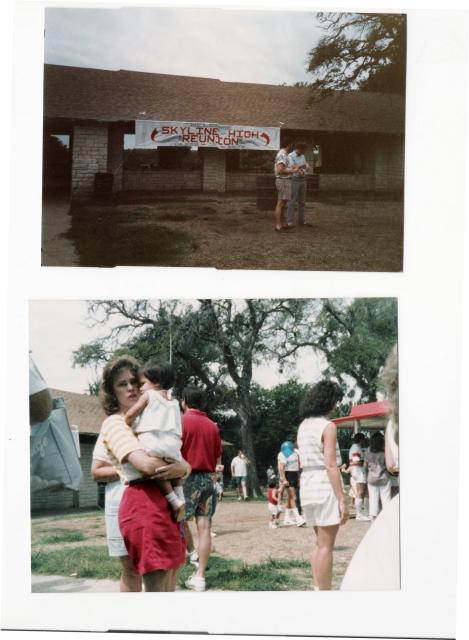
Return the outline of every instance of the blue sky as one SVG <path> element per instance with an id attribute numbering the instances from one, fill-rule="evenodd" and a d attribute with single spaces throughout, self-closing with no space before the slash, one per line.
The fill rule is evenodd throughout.
<path id="1" fill-rule="evenodd" d="M 318 42 L 321 32 L 313 12 L 268 10 L 256 11 L 216 9 L 146 8 L 127 7 L 114 9 L 50 8 L 45 9 L 45 63 L 109 69 L 119 69 L 218 78 L 219 80 L 276 84 L 311 80 L 305 69 L 308 51 Z"/>

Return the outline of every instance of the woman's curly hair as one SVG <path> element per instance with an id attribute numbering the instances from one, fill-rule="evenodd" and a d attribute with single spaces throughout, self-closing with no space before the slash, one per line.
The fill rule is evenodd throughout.
<path id="1" fill-rule="evenodd" d="M 130 370 L 133 375 L 138 379 L 140 371 L 140 366 L 137 360 L 131 356 L 125 355 L 115 358 L 106 364 L 103 370 L 102 378 L 100 386 L 100 400 L 104 411 L 108 416 L 116 413 L 120 409 L 116 397 L 114 394 L 114 383 L 117 375 L 124 370 Z"/>
<path id="2" fill-rule="evenodd" d="M 323 416 L 328 414 L 332 410 L 336 403 L 342 399 L 343 393 L 341 389 L 337 383 L 330 380 L 324 379 L 312 386 L 306 393 L 300 405 L 300 413 L 303 418 Z"/>

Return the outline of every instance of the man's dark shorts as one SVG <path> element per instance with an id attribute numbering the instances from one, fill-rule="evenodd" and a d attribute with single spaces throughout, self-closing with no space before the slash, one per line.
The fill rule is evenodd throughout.
<path id="1" fill-rule="evenodd" d="M 243 482 L 246 482 L 247 476 L 234 476 L 233 479 L 234 482 L 236 487 L 239 488 L 241 487 Z"/>
<path id="2" fill-rule="evenodd" d="M 196 472 L 191 474 L 184 483 L 184 492 L 186 503 L 186 514 L 185 519 L 189 520 L 194 517 L 203 516 L 212 517 L 215 510 L 215 494 L 214 485 L 211 472 Z"/>
<path id="3" fill-rule="evenodd" d="M 297 488 L 298 488 L 299 484 L 299 473 L 296 471 L 286 471 L 285 474 L 286 479 L 288 482 L 290 487 Z"/>

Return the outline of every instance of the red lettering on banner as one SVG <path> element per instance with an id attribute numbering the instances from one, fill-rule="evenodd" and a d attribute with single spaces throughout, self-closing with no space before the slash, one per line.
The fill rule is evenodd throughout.
<path id="1" fill-rule="evenodd" d="M 181 141 L 183 142 L 187 142 L 191 141 L 189 139 L 190 136 L 187 134 L 182 134 L 181 137 Z"/>
<path id="2" fill-rule="evenodd" d="M 163 134 L 167 134 L 169 133 L 169 129 L 171 129 L 167 126 L 163 126 L 162 128 L 162 132 Z"/>

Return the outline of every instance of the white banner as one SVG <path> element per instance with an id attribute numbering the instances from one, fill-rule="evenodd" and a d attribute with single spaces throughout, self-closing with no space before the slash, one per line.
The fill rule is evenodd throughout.
<path id="1" fill-rule="evenodd" d="M 223 125 L 211 123 L 168 121 L 135 120 L 135 148 L 156 148 L 160 146 L 205 147 L 215 147 L 223 149 L 278 150 L 280 146 L 280 129 L 272 127 L 257 127 L 237 125 Z"/>

